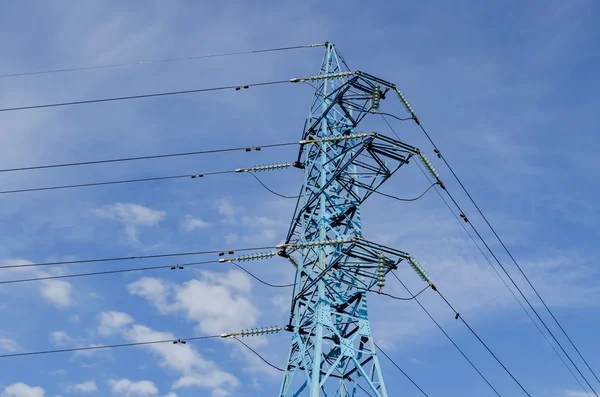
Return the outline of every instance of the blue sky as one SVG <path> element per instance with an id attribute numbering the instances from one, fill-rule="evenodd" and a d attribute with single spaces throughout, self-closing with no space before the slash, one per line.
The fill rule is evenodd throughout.
<path id="1" fill-rule="evenodd" d="M 598 4 L 588 1 L 473 2 L 379 2 L 370 7 L 358 1 L 229 3 L 191 2 L 34 1 L 6 4 L 0 17 L 0 74 L 186 56 L 333 41 L 352 67 L 398 83 L 438 145 L 595 370 L 600 371 L 598 267 L 595 262 L 599 233 L 598 176 L 597 104 L 599 56 L 596 51 Z M 284 239 L 295 202 L 272 196 L 246 175 L 0 196 L 0 263 L 5 264 L 274 245 Z M 175 271 L 165 270 L 0 286 L 0 353 L 213 334 L 285 323 L 290 291 L 269 289 L 231 267 L 216 265 Z M 0 168 L 127 156 L 295 141 L 299 139 L 311 99 L 310 86 L 293 84 L 244 90 L 0 114 Z M 413 253 L 445 294 L 534 397 L 579 397 L 584 395 L 436 194 L 429 194 L 416 203 L 397 203 L 371 196 L 362 213 L 365 237 Z M 281 377 L 232 341 L 215 340 L 172 346 L 116 349 L 85 354 L 66 354 L 0 359 L 0 397 L 108 396 L 275 396 Z M 5 107 L 286 79 L 317 73 L 323 49 L 1 79 L 0 107 Z M 397 302 L 375 296 L 370 302 L 374 336 L 431 397 L 493 395 L 414 302 Z M 295 147 L 280 149 L 0 175 L 3 190 L 60 184 L 213 171 L 295 160 Z M 421 300 L 504 396 L 522 393 L 433 292 Z M 413 124 L 391 122 L 403 141 L 425 150 L 475 225 L 492 244 L 491 236 Z M 0 269 L 0 280 L 174 263 L 167 259 L 22 270 Z M 412 164 L 382 186 L 385 192 L 405 197 L 418 196 L 428 185 Z M 277 366 L 285 365 L 289 333 L 247 340 Z M 271 282 L 286 283 L 294 276 L 287 262 L 274 260 L 250 263 L 247 268 Z M 303 177 L 296 169 L 265 174 L 265 181 L 282 194 L 296 195 Z M 390 395 L 414 395 L 418 393 L 385 359 L 381 358 Z M 378 118 L 367 118 L 364 128 L 391 134 Z M 382 110 L 402 115 L 402 107 L 391 98 L 382 103 Z M 499 249 L 499 257 L 520 283 L 524 282 Z M 415 276 L 405 268 L 399 274 L 414 286 Z M 398 285 L 388 282 L 389 291 L 404 296 Z"/>

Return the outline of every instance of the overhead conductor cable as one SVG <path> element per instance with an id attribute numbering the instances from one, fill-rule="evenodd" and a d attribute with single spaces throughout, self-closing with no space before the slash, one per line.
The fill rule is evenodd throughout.
<path id="1" fill-rule="evenodd" d="M 328 43 L 321 43 L 317 44 L 273 48 L 223 53 L 184 57 L 164 59 L 159 60 L 139 61 L 124 63 L 119 63 L 80 67 L 76 67 L 27 72 L 0 74 L 0 78 L 36 75 L 77 71 L 100 69 L 141 65 L 164 63 L 170 62 L 185 61 L 223 57 L 273 52 L 320 47 L 325 45 Z"/>
<path id="2" fill-rule="evenodd" d="M 550 313 L 580 357 L 598 381 L 598 378 L 561 325 L 547 306 L 544 301 L 520 267 L 510 252 L 491 225 L 453 170 L 437 148 L 435 144 L 414 113 L 410 105 L 402 93 L 398 91 L 398 96 L 403 104 L 412 116 L 413 120 L 416 122 L 432 144 L 438 157 L 442 159 L 471 201 L 475 206 L 505 250 L 509 255 L 521 273 Z M 440 184 L 461 213 L 463 220 L 468 223 L 515 287 L 565 355 L 596 396 L 598 395 L 585 377 L 540 316 L 523 293 L 472 223 L 468 219 L 456 201 L 450 193 L 444 186 Z M 423 162 L 434 178 L 438 179 L 437 172 L 436 173 L 428 160 Z M 547 340 L 545 335 L 528 313 L 522 305 L 521 306 L 541 334 Z M 555 349 L 553 349 L 580 385 L 582 385 Z M 520 302 L 513 293 L 513 295 L 519 304 Z M 506 287 L 512 292 L 505 282 Z"/>

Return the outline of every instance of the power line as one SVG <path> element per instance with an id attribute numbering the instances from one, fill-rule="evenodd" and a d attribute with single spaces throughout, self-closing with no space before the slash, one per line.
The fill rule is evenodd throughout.
<path id="1" fill-rule="evenodd" d="M 0 191 L 0 195 L 5 194 L 11 194 L 29 192 L 45 191 L 78 188 L 100 186 L 119 184 L 123 184 L 144 182 L 177 179 L 202 177 L 207 176 L 230 174 L 237 172 L 234 170 L 225 171 L 211 172 L 199 174 L 188 174 L 157 177 L 141 178 L 124 180 L 100 182 L 78 184 L 66 185 L 62 185 L 46 187 L 31 188 Z"/>
<path id="2" fill-rule="evenodd" d="M 463 219 L 466 223 L 468 223 L 487 249 L 520 294 L 533 312 L 553 339 L 557 344 L 563 353 L 575 368 L 578 373 L 584 380 L 588 386 L 597 397 L 598 395 L 594 389 L 578 367 L 547 325 L 538 312 L 531 303 L 502 264 L 478 231 L 465 214 L 457 202 L 447 189 L 445 191 L 460 212 Z"/>
<path id="3" fill-rule="evenodd" d="M 461 221 L 459 217 L 455 213 L 446 200 L 441 194 L 438 189 L 434 189 L 441 199 L 473 243 L 502 282 L 522 309 L 545 340 L 555 353 L 572 376 L 588 396 L 590 395 L 576 375 L 542 330 L 508 284 L 504 279 L 472 235 L 464 225 L 465 222 Z M 427 175 L 423 169 L 419 165 L 419 167 L 427 179 Z"/>
<path id="4" fill-rule="evenodd" d="M 454 341 L 450 336 L 423 305 L 418 299 L 414 299 L 421 308 L 436 325 L 442 332 L 446 337 L 454 346 L 473 368 L 479 375 L 495 393 L 498 397 L 502 397 L 499 393 L 488 380 L 475 365 L 462 350 Z M 408 293 L 412 295 L 412 293 L 410 290 L 393 271 L 391 273 L 400 283 L 407 291 Z"/>
<path id="5" fill-rule="evenodd" d="M 135 268 L 121 269 L 106 271 L 92 272 L 61 275 L 37 277 L 0 281 L 0 285 L 39 281 L 43 281 L 68 278 L 83 277 L 135 272 L 161 269 L 182 270 L 188 266 L 192 266 L 210 264 L 229 263 L 235 266 L 259 282 L 270 287 L 277 288 L 286 288 L 294 286 L 294 284 L 277 285 L 269 283 L 261 279 L 234 261 L 229 260 L 224 262 L 217 260 L 212 260 L 208 261 L 204 261 L 181 263 L 165 265 L 152 266 Z M 399 300 L 403 298 L 395 298 Z M 383 294 L 392 297 L 391 295 Z"/>
<path id="6" fill-rule="evenodd" d="M 414 118 L 413 117 L 401 118 L 390 113 L 380 112 L 375 113 L 384 116 L 388 116 L 393 118 L 399 121 L 405 121 L 414 120 Z M 385 117 L 383 117 L 384 119 L 385 121 Z M 386 121 L 387 123 L 387 120 Z"/>
<path id="7" fill-rule="evenodd" d="M 438 288 L 434 289 L 451 309 L 454 312 L 457 319 L 460 318 L 463 323 L 478 340 L 486 349 L 492 356 L 508 374 L 517 384 L 523 391 L 527 396 L 532 397 L 523 386 L 501 361 L 496 355 L 481 338 L 470 326 L 441 293 Z"/>
<path id="8" fill-rule="evenodd" d="M 37 281 L 41 281 L 59 279 L 81 277 L 115 274 L 131 272 L 146 271 L 150 270 L 171 268 L 172 270 L 179 269 L 183 269 L 183 266 L 191 266 L 207 264 L 215 264 L 220 262 L 217 260 L 210 260 L 212 261 L 191 262 L 166 265 L 153 266 L 136 268 L 122 269 L 106 271 L 82 273 L 62 275 L 39 277 L 12 280 L 0 281 L 0 285 L 5 284 L 11 284 Z"/>
<path id="9" fill-rule="evenodd" d="M 421 393 L 427 397 L 429 397 L 427 393 L 408 375 L 405 371 L 401 369 L 399 365 L 376 343 L 374 341 L 374 344 L 377 348 L 394 366 L 412 383 Z"/>
<path id="10" fill-rule="evenodd" d="M 504 279 L 472 235 L 464 225 L 465 222 L 461 221 L 452 209 L 446 200 L 439 191 L 438 189 L 434 189 L 441 199 L 473 243 L 502 282 L 522 309 L 545 340 L 555 353 L 572 376 L 588 396 L 591 396 L 579 379 L 545 334 L 537 323 L 533 318 L 508 284 Z M 427 179 L 427 175 L 423 169 L 419 165 L 419 167 Z"/>
<path id="11" fill-rule="evenodd" d="M 590 395 L 581 382 L 539 326 L 535 321 L 527 310 L 487 256 L 471 234 L 464 225 L 465 222 L 461 221 L 436 187 L 435 191 L 472 241 L 511 294 L 528 317 L 567 369 L 586 394 Z M 472 223 L 468 223 L 505 273 L 512 282 L 544 326 L 548 329 L 543 321 L 515 283 L 486 243 L 482 236 L 478 232 Z M 551 335 L 587 384 L 590 385 L 585 378 L 550 331 Z M 397 133 L 387 120 L 382 113 L 382 117 L 390 129 L 398 139 L 400 139 Z M 447 189 L 444 189 L 462 214 L 464 213 L 460 207 L 450 194 Z M 429 180 L 427 174 L 417 162 L 417 165 L 427 180 Z M 402 121 L 407 120 L 396 117 L 390 114 L 385 114 Z M 468 220 L 468 218 L 463 218 L 463 220 Z"/>
<path id="12" fill-rule="evenodd" d="M 249 171 L 242 172 L 238 169 L 232 170 L 210 172 L 193 174 L 184 174 L 167 176 L 131 179 L 123 180 L 99 182 L 65 185 L 61 185 L 45 187 L 19 189 L 0 191 L 0 195 L 13 194 L 31 192 L 47 191 L 91 187 L 133 183 L 148 182 L 189 178 L 202 178 L 208 176 L 242 173 L 252 175 L 260 184 L 264 188 L 270 192 L 284 198 L 292 198 L 294 197 L 284 196 L 275 192 L 264 184 L 256 175 Z"/>
<path id="13" fill-rule="evenodd" d="M 397 300 L 409 301 L 415 299 L 428 289 L 430 288 L 430 284 L 428 286 L 422 289 L 421 291 L 414 295 L 410 297 L 398 297 L 382 291 L 376 291 L 371 290 L 369 291 L 374 292 L 380 295 L 386 296 L 391 298 Z"/>
<path id="14" fill-rule="evenodd" d="M 403 198 L 388 194 L 381 192 L 377 190 L 369 190 L 375 193 L 381 195 L 388 198 L 394 199 L 400 201 L 409 202 L 416 201 L 420 199 L 426 195 L 437 183 L 432 183 L 423 193 L 416 197 L 412 198 Z"/>
<path id="15" fill-rule="evenodd" d="M 272 364 L 268 361 L 261 355 L 255 350 L 249 346 L 241 340 L 234 336 L 233 339 L 234 339 L 240 343 L 248 349 L 258 357 L 265 363 L 271 367 L 281 372 L 285 370 Z"/>
<path id="16" fill-rule="evenodd" d="M 262 149 L 297 145 L 299 142 L 289 142 L 287 143 L 281 143 L 247 147 L 241 147 L 217 149 L 197 151 L 153 155 L 110 159 L 66 163 L 19 167 L 12 168 L 0 169 L 0 173 L 45 169 L 68 167 L 72 167 L 88 165 L 111 163 L 153 159 L 176 157 L 199 155 L 228 152 L 241 151 L 259 151 Z"/>
<path id="17" fill-rule="evenodd" d="M 277 288 L 286 288 L 294 286 L 294 283 L 290 284 L 281 285 L 277 285 L 269 283 L 259 278 L 249 271 L 235 262 L 233 261 L 228 261 L 232 264 L 241 270 L 249 275 L 253 278 L 261 283 L 270 287 Z"/>
<path id="18" fill-rule="evenodd" d="M 0 112 L 4 112 L 36 109 L 67 106 L 86 104 L 117 101 L 167 96 L 187 94 L 234 89 L 239 90 L 243 88 L 255 87 L 281 84 L 291 82 L 288 80 L 281 80 L 279 81 L 273 81 L 231 86 L 225 86 L 178 91 L 167 92 L 147 94 L 128 96 L 97 99 L 77 101 L 57 103 L 6 108 L 0 108 Z"/>
<path id="19" fill-rule="evenodd" d="M 195 341 L 200 340 L 220 338 L 220 335 L 213 335 L 211 336 L 200 336 L 196 337 L 172 339 L 130 343 L 81 347 L 75 348 L 57 349 L 41 351 L 36 351 L 20 353 L 13 353 L 0 355 L 0 358 L 20 357 L 27 356 L 72 352 L 94 350 L 115 348 L 137 346 L 170 343 L 177 344 L 181 343 L 184 344 L 188 341 Z"/>
<path id="20" fill-rule="evenodd" d="M 265 184 L 263 183 L 261 179 L 252 172 L 246 172 L 250 175 L 257 181 L 260 185 L 271 193 L 282 198 L 287 199 L 295 199 L 300 197 L 300 195 L 291 196 L 287 196 L 276 192 L 271 189 Z"/>
<path id="21" fill-rule="evenodd" d="M 521 274 L 525 279 L 545 308 L 559 327 L 574 349 L 598 382 L 600 383 L 600 380 L 596 374 L 592 369 L 579 350 L 548 306 L 545 301 L 538 292 L 524 272 L 514 257 L 482 211 L 464 185 L 440 151 L 424 127 L 418 121 L 417 123 L 434 148 L 435 153 L 441 158 L 471 202 L 475 207 L 479 213 L 511 259 Z M 536 310 L 532 306 L 532 310 Z M 588 386 L 592 387 L 588 382 Z M 582 377 L 584 376 L 580 373 Z"/>
<path id="22" fill-rule="evenodd" d="M 27 72 L 4 74 L 0 74 L 0 78 L 36 75 L 77 71 L 98 69 L 122 67 L 137 65 L 141 65 L 162 63 L 194 60 L 211 58 L 235 56 L 253 54 L 273 52 L 319 47 L 324 45 L 327 43 L 323 43 L 319 44 L 295 46 L 264 49 L 245 51 L 204 55 L 165 59 L 159 60 L 130 62 L 126 63 L 109 64 L 92 66 L 78 67 Z"/>
<path id="23" fill-rule="evenodd" d="M 4 265 L 0 266 L 0 269 L 13 268 L 21 268 L 36 267 L 60 265 L 64 265 L 90 263 L 106 262 L 150 259 L 185 256 L 213 254 L 220 254 L 222 255 L 226 253 L 231 255 L 239 251 L 243 252 L 248 251 L 263 250 L 275 248 L 274 246 L 266 246 L 261 247 L 243 248 L 224 250 L 220 250 L 198 251 L 174 253 L 133 256 L 114 257 L 65 261 L 44 262 L 36 263 L 30 263 L 15 265 Z"/>

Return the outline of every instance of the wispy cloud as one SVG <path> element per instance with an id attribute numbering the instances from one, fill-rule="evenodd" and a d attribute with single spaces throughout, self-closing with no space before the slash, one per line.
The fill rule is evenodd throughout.
<path id="1" fill-rule="evenodd" d="M 182 226 L 185 230 L 189 232 L 198 229 L 203 229 L 207 228 L 211 226 L 210 223 L 207 222 L 199 218 L 195 218 L 194 216 L 187 214 L 189 215 L 186 215 L 183 224 L 182 222 Z"/>
<path id="2" fill-rule="evenodd" d="M 216 392 L 238 387 L 239 382 L 235 376 L 218 368 L 216 364 L 202 357 L 199 352 L 189 344 L 179 345 L 175 348 L 170 344 L 155 344 L 145 346 L 157 360 L 160 367 L 167 368 L 180 374 L 180 378 L 173 383 L 174 388 L 198 387 L 211 389 Z M 176 340 L 175 336 L 168 332 L 156 331 L 146 326 L 138 324 L 134 324 L 118 330 L 119 334 L 131 342 L 144 342 L 158 340 Z M 109 319 L 115 317 L 115 311 L 111 315 L 100 315 L 99 329 L 105 329 L 113 324 Z M 129 390 L 130 382 L 121 382 L 120 386 L 124 390 Z M 120 317 L 124 318 L 130 316 L 124 313 L 120 313 Z M 146 386 L 145 390 L 152 389 Z"/>
<path id="3" fill-rule="evenodd" d="M 225 273 L 200 272 L 200 278 L 188 281 L 182 284 L 174 284 L 161 279 L 146 277 L 128 285 L 128 289 L 131 294 L 143 297 L 162 313 L 182 313 L 190 320 L 195 322 L 199 331 L 210 334 L 220 334 L 224 332 L 231 332 L 256 325 L 260 313 L 250 300 L 251 285 L 249 277 L 240 271 L 236 270 L 231 270 Z"/>
<path id="4" fill-rule="evenodd" d="M 2 350 L 8 352 L 14 352 L 18 350 L 18 345 L 14 340 L 7 338 L 0 338 L 0 350 Z"/>
<path id="5" fill-rule="evenodd" d="M 116 203 L 116 204 L 95 209 L 94 213 L 98 216 L 103 218 L 117 221 L 123 225 L 127 235 L 132 242 L 139 243 L 138 229 L 141 227 L 150 227 L 155 226 L 166 217 L 166 212 L 149 208 L 138 204 L 126 203 Z"/>
<path id="6" fill-rule="evenodd" d="M 72 342 L 73 339 L 64 331 L 56 331 L 52 333 L 50 338 L 55 345 L 59 346 L 63 346 L 67 344 Z"/>
<path id="7" fill-rule="evenodd" d="M 121 312 L 111 311 L 106 312 L 99 313 L 98 319 L 99 325 L 97 330 L 100 335 L 107 336 L 122 331 L 125 327 L 130 325 L 134 323 L 134 319 L 129 315 L 125 313 Z"/>
<path id="8" fill-rule="evenodd" d="M 31 386 L 21 382 L 19 382 L 6 387 L 0 395 L 0 396 L 5 397 L 47 397 L 44 389 L 38 386 Z"/>
<path id="9" fill-rule="evenodd" d="M 88 393 L 98 391 L 98 387 L 94 381 L 84 381 L 86 382 L 79 383 L 74 385 L 73 388 L 75 390 L 84 393 Z"/>
<path id="10" fill-rule="evenodd" d="M 111 380 L 108 382 L 111 387 L 112 393 L 116 395 L 124 395 L 128 397 L 139 396 L 153 396 L 158 394 L 158 389 L 152 381 L 145 380 L 139 381 L 132 381 L 128 379 L 119 379 L 117 380 Z"/>
<path id="11" fill-rule="evenodd" d="M 234 224 L 237 223 L 236 215 L 239 213 L 239 207 L 235 206 L 231 198 L 225 197 L 227 198 L 220 198 L 215 201 L 215 206 L 217 210 L 218 214 L 222 216 L 222 222 L 230 224 Z"/>
<path id="12" fill-rule="evenodd" d="M 75 304 L 73 297 L 73 291 L 71 283 L 63 280 L 43 280 L 35 284 L 32 284 L 33 287 L 38 289 L 41 297 L 54 306 L 58 308 L 67 308 Z M 6 266 L 18 266 L 13 268 L 4 269 L 4 274 L 15 278 L 31 278 L 52 276 L 54 274 L 35 267 L 18 267 L 19 266 L 32 264 L 32 262 L 24 259 L 8 259 L 0 262 Z"/>

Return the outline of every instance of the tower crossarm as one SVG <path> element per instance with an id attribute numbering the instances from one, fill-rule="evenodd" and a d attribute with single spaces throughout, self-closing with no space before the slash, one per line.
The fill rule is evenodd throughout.
<path id="1" fill-rule="evenodd" d="M 309 268 L 305 269 L 306 277 L 302 289 L 298 290 L 293 298 L 294 302 L 310 294 L 319 281 L 334 273 L 344 273 L 345 277 L 334 281 L 363 292 L 369 291 L 376 285 L 380 276 L 384 277 L 389 272 L 397 269 L 403 260 L 425 281 L 430 282 L 429 276 L 420 265 L 409 253 L 369 241 L 355 238 L 344 245 L 324 269 L 316 272 Z M 348 306 L 347 296 L 339 296 L 337 303 L 340 308 Z M 294 252 L 290 255 L 301 257 L 304 253 Z"/>
<path id="2" fill-rule="evenodd" d="M 357 206 L 361 204 L 403 165 L 408 163 L 413 156 L 420 153 L 417 148 L 381 134 L 373 132 L 369 134 L 356 139 L 342 139 L 336 140 L 332 138 L 310 141 L 310 147 L 307 151 L 308 159 L 313 154 L 324 152 L 326 157 L 323 165 L 330 167 L 331 171 L 323 184 L 316 182 L 320 175 L 320 169 L 314 164 L 306 164 L 307 179 L 312 182 L 311 187 L 304 192 L 306 196 L 299 199 L 296 211 L 286 239 L 286 243 L 297 241 L 299 237 L 299 232 L 306 220 L 308 214 L 315 210 L 315 204 L 323 194 L 327 196 L 326 204 L 332 215 L 328 228 L 333 229 L 340 227 L 347 228 L 351 222 Z M 335 184 L 335 189 L 330 189 Z"/>

